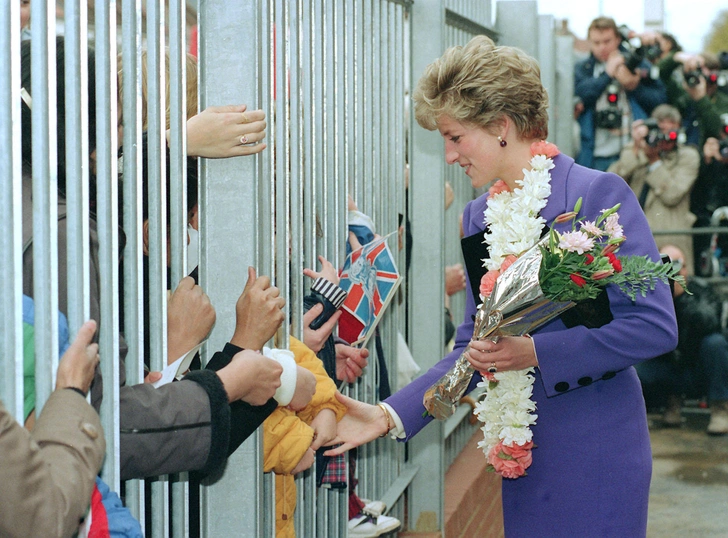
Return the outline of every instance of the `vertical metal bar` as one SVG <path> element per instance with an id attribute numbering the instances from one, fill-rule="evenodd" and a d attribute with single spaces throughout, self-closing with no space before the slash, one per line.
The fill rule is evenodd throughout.
<path id="1" fill-rule="evenodd" d="M 170 262 L 171 276 L 170 289 L 174 289 L 179 282 L 187 273 L 187 225 L 188 221 L 187 198 L 186 122 L 187 118 L 186 39 L 186 29 L 185 20 L 186 0 L 169 1 L 169 106 L 168 127 L 170 131 L 170 185 L 169 189 L 170 205 L 170 234 L 171 256 Z M 189 511 L 188 507 L 189 493 L 188 473 L 180 473 L 170 478 L 172 494 L 172 536 L 180 538 L 189 536 Z M 174 361 L 180 357 L 169 357 Z"/>
<path id="2" fill-rule="evenodd" d="M 95 7 L 96 64 L 97 172 L 97 195 L 100 279 L 100 343 L 101 368 L 104 384 L 104 398 L 101 409 L 101 419 L 107 439 L 107 452 L 102 474 L 104 479 L 113 491 L 120 491 L 119 452 L 119 430 L 120 426 L 119 407 L 119 329 L 118 264 L 119 260 L 118 219 L 117 137 L 118 129 L 117 100 L 116 5 L 113 1 L 108 3 L 98 3 Z"/>
<path id="3" fill-rule="evenodd" d="M 20 133 L 21 118 L 20 113 L 21 102 L 20 93 L 20 59 L 19 3 L 11 2 L 0 14 L 0 94 L 7 96 L 0 105 L 0 204 L 8 230 L 0 236 L 0 273 L 4 275 L 0 289 L 0 373 L 0 399 L 17 421 L 23 421 L 23 361 L 22 315 L 21 202 L 22 183 Z"/>
<path id="4" fill-rule="evenodd" d="M 277 126 L 275 120 L 275 101 L 276 87 L 274 82 L 276 75 L 276 68 L 274 50 L 274 0 L 261 0 L 258 12 L 257 35 L 256 42 L 266 45 L 258 46 L 258 56 L 259 82 L 257 87 L 260 103 L 256 106 L 265 110 L 268 125 L 266 141 L 269 147 L 258 160 L 258 195 L 256 204 L 257 220 L 260 224 L 258 236 L 258 249 L 256 255 L 260 272 L 273 278 L 275 270 L 275 246 L 276 242 L 275 229 L 275 180 L 274 173 L 276 160 L 275 145 Z M 270 477 L 273 490 L 273 477 Z"/>
<path id="5" fill-rule="evenodd" d="M 323 45 L 323 106 L 324 130 L 322 136 L 324 160 L 323 164 L 322 191 L 322 200 L 324 211 L 321 220 L 326 223 L 324 229 L 331 225 L 336 209 L 335 191 L 336 173 L 336 115 L 335 48 L 334 3 L 325 3 L 323 9 L 323 31 L 322 35 Z M 336 260 L 336 243 L 331 234 L 324 233 L 325 249 L 325 255 L 328 260 Z"/>
<path id="6" fill-rule="evenodd" d="M 303 232 L 304 264 L 308 267 L 316 267 L 316 241 L 317 217 L 314 206 L 315 194 L 314 157 L 314 142 L 312 137 L 314 121 L 314 110 L 313 88 L 316 83 L 313 79 L 314 33 L 311 0 L 303 0 L 300 5 L 300 20 L 301 44 L 300 49 L 301 75 L 300 79 L 302 102 L 302 140 L 303 144 L 301 152 L 304 157 L 302 164 L 303 223 L 302 221 Z"/>
<path id="7" fill-rule="evenodd" d="M 146 179 L 148 183 L 149 262 L 149 308 L 150 368 L 154 371 L 161 371 L 168 364 L 166 323 L 167 317 L 167 240 L 168 224 L 166 207 L 167 195 L 166 177 L 165 58 L 164 50 L 165 30 L 165 0 L 154 0 L 147 3 L 147 105 L 148 175 Z M 169 510 L 169 498 L 168 477 L 164 476 L 151 483 L 152 510 L 157 516 L 152 519 L 152 534 L 155 538 L 168 537 L 170 529 L 168 516 Z"/>
<path id="8" fill-rule="evenodd" d="M 175 288 L 177 284 L 186 274 L 187 219 L 187 206 L 186 185 L 187 181 L 186 158 L 186 122 L 187 118 L 186 87 L 186 53 L 185 0 L 176 0 L 169 3 L 169 102 L 167 106 L 169 111 L 168 126 L 170 130 L 170 201 L 171 289 Z M 172 357 L 173 361 L 179 357 Z"/>
<path id="9" fill-rule="evenodd" d="M 258 177 L 261 160 L 266 161 L 264 167 L 273 162 L 268 148 L 261 156 L 211 160 L 203 159 L 201 165 L 200 217 L 201 247 L 200 277 L 202 285 L 218 312 L 232 312 L 247 279 L 245 269 L 234 271 L 230 269 L 264 264 L 270 267 L 272 261 L 257 259 L 260 222 L 269 217 L 269 210 L 258 206 L 259 186 L 266 182 L 269 176 Z M 269 15 L 266 2 L 230 2 L 226 0 L 209 0 L 199 4 L 200 43 L 199 58 L 201 107 L 231 103 L 247 103 L 253 107 L 262 101 L 265 108 L 268 104 L 261 89 L 266 87 L 267 79 L 258 78 L 269 68 L 259 64 L 269 52 L 260 52 L 271 44 L 265 35 L 271 28 L 264 22 Z M 274 510 L 263 502 L 262 441 L 260 433 L 256 432 L 229 458 L 224 474 L 213 484 L 203 484 L 201 491 L 202 537 L 236 536 L 263 536 L 269 529 L 263 529 L 264 513 Z M 215 329 L 209 339 L 208 349 L 220 349 L 233 333 L 235 316 L 218 316 Z M 269 126 L 279 119 L 269 115 Z M 285 32 L 285 28 L 277 27 L 277 33 Z M 268 245 L 259 250 L 264 253 Z"/>
<path id="10" fill-rule="evenodd" d="M 312 81 L 313 85 L 312 107 L 311 111 L 313 123 L 312 130 L 312 139 L 316 151 L 314 151 L 312 176 L 316 187 L 313 192 L 314 199 L 312 203 L 317 220 L 322 226 L 326 217 L 325 194 L 325 180 L 326 176 L 325 159 L 326 140 L 325 135 L 325 103 L 324 99 L 325 91 L 324 66 L 325 61 L 324 54 L 324 25 L 323 2 L 314 1 L 312 11 L 312 30 L 311 30 L 313 49 L 312 57 L 313 67 Z M 317 234 L 316 253 L 324 255 L 328 260 L 330 255 L 326 248 L 325 238 Z"/>
<path id="11" fill-rule="evenodd" d="M 442 144 L 438 132 L 429 132 L 417 126 L 412 129 L 412 157 L 410 183 L 410 204 L 413 242 L 412 255 L 412 266 L 419 269 L 411 272 L 408 289 L 411 318 L 409 343 L 413 355 L 419 358 L 423 369 L 433 365 L 441 357 L 432 353 L 433 349 L 442 350 L 442 317 L 433 315 L 434 312 L 442 312 L 443 290 L 443 253 L 442 248 L 443 208 L 441 192 L 443 182 L 442 169 L 443 165 Z M 443 487 L 432 487 L 433 484 L 441 484 L 444 474 L 441 423 L 434 423 L 411 441 L 410 453 L 414 463 L 421 463 L 422 467 L 412 482 L 408 502 L 411 522 L 415 523 L 423 516 L 435 517 L 439 528 L 443 523 Z M 412 5 L 412 71 L 416 80 L 420 77 L 426 65 L 443 53 L 445 20 L 442 4 L 436 0 L 423 0 Z"/>
<path id="12" fill-rule="evenodd" d="M 33 45 L 31 49 L 31 71 L 33 103 L 31 113 L 33 129 L 32 135 L 33 215 L 33 273 L 35 309 L 35 339 L 36 359 L 35 368 L 36 414 L 40 414 L 42 408 L 52 391 L 58 359 L 58 267 L 57 222 L 58 209 L 57 178 L 56 89 L 56 50 L 54 16 L 53 6 L 46 1 L 40 0 L 31 5 L 31 29 Z"/>
<path id="13" fill-rule="evenodd" d="M 90 288 L 89 261 L 89 167 L 88 112 L 88 69 L 87 4 L 66 0 L 64 15 L 65 51 L 65 108 L 66 170 L 67 234 L 67 284 L 67 309 L 70 333 L 74 335 L 89 316 L 89 292 Z"/>
<path id="14" fill-rule="evenodd" d="M 123 253 L 124 309 L 124 334 L 128 349 L 125 364 L 126 382 L 130 385 L 141 383 L 144 377 L 144 307 L 143 284 L 142 227 L 142 165 L 141 106 L 142 102 L 141 73 L 141 45 L 142 17 L 141 0 L 122 0 L 122 51 L 123 139 L 123 227 L 126 239 Z M 140 521 L 141 527 L 145 528 L 145 515 L 144 483 L 140 479 L 126 482 L 125 503 L 134 517 Z"/>

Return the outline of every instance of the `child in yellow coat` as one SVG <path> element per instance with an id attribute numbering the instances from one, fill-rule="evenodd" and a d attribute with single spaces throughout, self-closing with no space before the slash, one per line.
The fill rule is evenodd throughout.
<path id="1" fill-rule="evenodd" d="M 294 475 L 309 468 L 314 463 L 316 450 L 335 437 L 337 422 L 344 416 L 346 409 L 335 397 L 336 385 L 328 375 L 321 361 L 312 350 L 296 338 L 290 337 L 290 349 L 298 365 L 312 372 L 316 378 L 316 392 L 308 405 L 296 411 L 288 407 L 279 407 L 264 421 L 264 472 L 275 472 L 276 504 L 276 537 L 281 538 L 295 538 L 295 530 L 293 516 L 296 505 L 296 490 Z"/>

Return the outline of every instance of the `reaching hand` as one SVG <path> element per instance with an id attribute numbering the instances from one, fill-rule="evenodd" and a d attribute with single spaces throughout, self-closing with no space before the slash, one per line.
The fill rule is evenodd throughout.
<path id="1" fill-rule="evenodd" d="M 336 376 L 339 381 L 345 381 L 349 383 L 355 382 L 357 378 L 361 376 L 364 368 L 368 365 L 367 359 L 369 355 L 369 351 L 365 348 L 357 348 L 344 344 L 336 344 Z"/>
<path id="2" fill-rule="evenodd" d="M 143 382 L 148 384 L 152 384 L 158 381 L 162 378 L 162 372 L 158 371 L 151 371 L 147 373 L 147 374 L 144 378 Z"/>
<path id="3" fill-rule="evenodd" d="M 462 264 L 459 263 L 454 265 L 448 266 L 445 269 L 445 289 L 446 295 L 451 296 L 466 288 L 466 279 L 464 270 Z"/>
<path id="4" fill-rule="evenodd" d="M 295 475 L 308 469 L 312 466 L 315 460 L 315 453 L 313 449 L 309 447 L 304 454 L 302 458 L 296 466 L 291 472 L 291 474 Z"/>
<path id="5" fill-rule="evenodd" d="M 88 394 L 93 379 L 96 367 L 99 363 L 98 344 L 91 342 L 96 331 L 96 323 L 93 319 L 82 324 L 73 342 L 64 354 L 58 366 L 56 384 L 56 389 L 71 388 L 77 388 Z"/>
<path id="6" fill-rule="evenodd" d="M 334 456 L 371 441 L 387 433 L 388 423 L 383 411 L 377 406 L 358 401 L 336 392 L 336 399 L 347 407 L 347 413 L 337 425 L 337 434 L 330 444 L 342 444 L 325 452 L 324 455 Z"/>
<path id="7" fill-rule="evenodd" d="M 188 156 L 196 157 L 221 158 L 252 155 L 261 152 L 267 145 L 261 142 L 265 137 L 265 113 L 261 110 L 247 111 L 247 105 L 226 105 L 207 108 L 200 113 L 188 119 L 187 124 L 187 150 Z"/>
<path id="8" fill-rule="evenodd" d="M 273 397 L 276 391 L 281 384 L 280 378 L 283 370 L 279 362 L 264 356 L 256 351 L 245 350 L 236 354 L 228 365 L 221 369 L 217 373 L 221 380 L 228 395 L 229 402 L 242 400 L 256 407 L 264 404 Z"/>
<path id="9" fill-rule="evenodd" d="M 319 303 L 315 305 L 304 314 L 303 321 L 304 330 L 303 333 L 303 343 L 316 354 L 320 351 L 331 334 L 341 315 L 341 311 L 336 311 L 322 326 L 315 330 L 310 327 L 311 323 L 323 312 L 323 305 Z"/>
<path id="10" fill-rule="evenodd" d="M 317 272 L 306 267 L 303 271 L 304 275 L 314 279 L 322 277 L 336 285 L 339 285 L 339 277 L 338 272 L 334 266 L 327 259 L 320 255 L 319 254 L 318 259 L 322 266 L 321 270 Z"/>
<path id="11" fill-rule="evenodd" d="M 285 300 L 281 297 L 278 288 L 270 285 L 270 279 L 266 276 L 256 277 L 255 268 L 248 267 L 248 280 L 244 289 L 236 304 L 236 326 L 234 334 L 230 342 L 235 345 L 245 349 L 260 350 L 274 335 L 282 323 L 285 317 L 282 310 L 285 305 Z"/>
<path id="12" fill-rule="evenodd" d="M 311 448 L 315 451 L 322 446 L 329 446 L 336 436 L 337 428 L 336 414 L 330 409 L 322 409 L 313 420 L 310 425 L 314 430 L 314 437 L 311 446 Z"/>
<path id="13" fill-rule="evenodd" d="M 294 411 L 300 411 L 309 404 L 316 391 L 316 379 L 314 374 L 310 371 L 300 366 L 297 366 L 297 372 L 295 393 L 288 406 L 288 408 Z"/>
<path id="14" fill-rule="evenodd" d="M 192 277 L 187 276 L 181 280 L 175 291 L 170 297 L 168 303 L 168 363 L 173 362 L 199 344 L 209 333 L 215 323 L 216 315 L 209 298 L 203 291 L 201 287 L 195 284 Z"/>

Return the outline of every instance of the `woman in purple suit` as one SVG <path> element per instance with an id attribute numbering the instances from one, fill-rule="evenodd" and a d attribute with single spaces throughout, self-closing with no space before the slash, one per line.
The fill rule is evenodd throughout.
<path id="1" fill-rule="evenodd" d="M 502 481 L 506 537 L 595 536 L 633 537 L 646 535 L 648 497 L 652 463 L 644 400 L 633 365 L 664 353 L 676 347 L 676 323 L 668 286 L 660 283 L 655 290 L 633 301 L 612 284 L 598 299 L 581 305 L 524 337 L 503 337 L 497 342 L 472 340 L 476 297 L 469 293 L 464 321 L 458 329 L 455 350 L 417 380 L 375 407 L 342 396 L 350 411 L 338 426 L 339 453 L 388 433 L 405 442 L 431 421 L 422 403 L 425 391 L 446 372 L 470 344 L 469 361 L 479 371 L 507 372 L 535 368 L 532 399 L 537 407 L 537 423 L 531 428 L 534 446 L 527 475 Z M 453 47 L 427 68 L 414 95 L 416 120 L 427 130 L 438 129 L 444 139 L 446 162 L 462 166 L 476 189 L 496 182 L 497 188 L 469 203 L 464 210 L 463 223 L 466 249 L 475 252 L 485 237 L 496 238 L 474 257 L 497 260 L 524 251 L 524 242 L 534 244 L 534 231 L 510 225 L 519 220 L 524 194 L 518 187 L 542 148 L 550 147 L 553 166 L 544 177 L 547 189 L 529 194 L 528 204 L 540 204 L 535 240 L 557 216 L 573 210 L 578 199 L 584 199 L 578 215 L 592 221 L 604 210 L 620 202 L 619 219 L 626 241 L 620 246 L 620 255 L 647 255 L 656 262 L 660 258 L 646 220 L 629 186 L 618 176 L 581 167 L 543 141 L 547 134 L 547 94 L 541 83 L 537 62 L 516 48 L 495 46 L 489 38 L 479 35 L 464 47 Z M 505 207 L 487 206 L 502 190 L 513 193 Z M 470 282 L 481 280 L 470 269 Z M 469 390 L 481 379 L 476 373 Z M 466 261 L 474 253 L 465 251 Z"/>

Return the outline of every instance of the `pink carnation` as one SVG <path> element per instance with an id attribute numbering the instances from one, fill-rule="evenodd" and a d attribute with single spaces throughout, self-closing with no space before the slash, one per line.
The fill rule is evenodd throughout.
<path id="1" fill-rule="evenodd" d="M 575 252 L 582 255 L 584 252 L 592 250 L 594 246 L 594 240 L 584 232 L 578 231 L 567 232 L 560 235 L 559 248 L 572 252 Z"/>
<path id="2" fill-rule="evenodd" d="M 517 256 L 511 254 L 507 256 L 506 257 L 501 264 L 500 268 L 500 272 L 502 273 L 506 271 L 517 259 Z"/>
<path id="3" fill-rule="evenodd" d="M 506 192 L 510 190 L 507 184 L 502 180 L 498 180 L 488 189 L 489 196 L 492 197 L 502 192 Z"/>
<path id="4" fill-rule="evenodd" d="M 543 155 L 549 158 L 552 158 L 561 153 L 556 145 L 543 140 L 541 141 L 533 143 L 530 148 L 532 156 L 539 155 Z"/>
<path id="5" fill-rule="evenodd" d="M 479 290 L 480 294 L 485 297 L 489 297 L 493 290 L 495 283 L 497 279 L 500 275 L 500 271 L 496 270 L 489 270 L 481 279 Z"/>
<path id="6" fill-rule="evenodd" d="M 526 470 L 532 463 L 532 454 L 533 442 L 531 441 L 522 446 L 516 445 L 512 446 L 508 446 L 500 442 L 491 449 L 488 455 L 488 463 L 493 466 L 494 470 L 505 478 L 509 478 L 514 479 L 524 475 Z"/>

